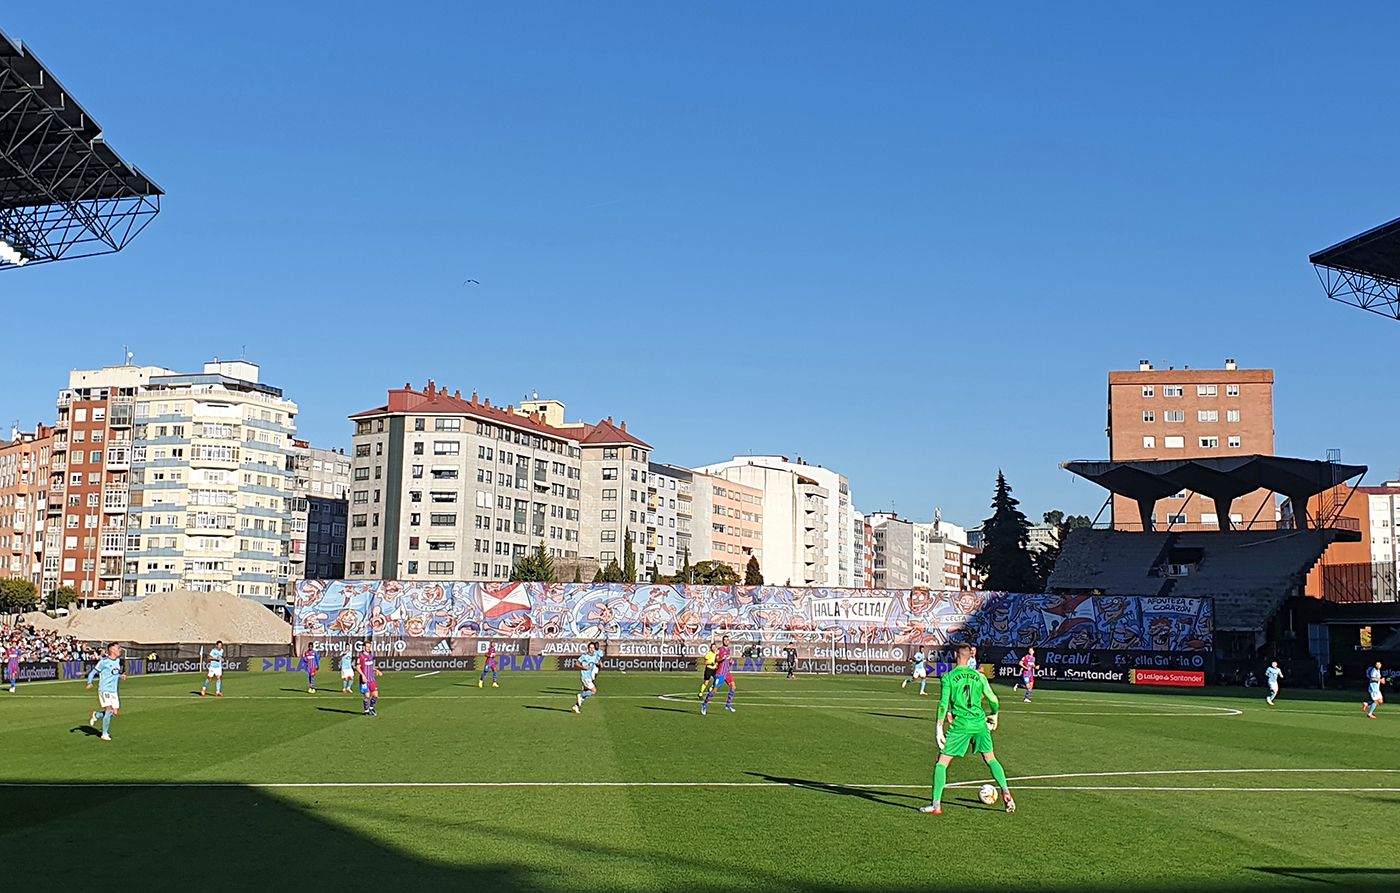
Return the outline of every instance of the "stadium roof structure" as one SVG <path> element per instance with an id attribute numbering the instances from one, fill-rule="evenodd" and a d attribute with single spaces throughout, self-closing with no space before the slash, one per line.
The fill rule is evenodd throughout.
<path id="1" fill-rule="evenodd" d="M 1400 217 L 1309 256 L 1326 291 L 1328 298 L 1395 319 L 1400 319 Z"/>
<path id="2" fill-rule="evenodd" d="M 100 127 L 39 60 L 19 43 L 0 31 L 0 270 L 122 250 L 159 213 L 161 189 L 107 145 Z"/>
<path id="3" fill-rule="evenodd" d="M 1261 489 L 1283 494 L 1291 501 L 1296 525 L 1301 528 L 1308 526 L 1307 503 L 1309 498 L 1365 474 L 1367 467 L 1324 461 L 1257 455 L 1232 457 L 1142 461 L 1079 460 L 1063 463 L 1062 467 L 1107 489 L 1137 502 L 1144 530 L 1152 530 L 1153 509 L 1157 501 L 1184 490 L 1199 494 L 1215 502 L 1220 530 L 1230 530 L 1229 506 L 1234 499 Z"/>

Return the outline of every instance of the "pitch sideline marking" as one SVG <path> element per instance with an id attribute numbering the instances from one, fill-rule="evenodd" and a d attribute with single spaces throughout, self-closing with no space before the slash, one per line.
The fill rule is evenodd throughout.
<path id="1" fill-rule="evenodd" d="M 837 784 L 821 782 L 626 781 L 402 782 L 148 782 L 0 782 L 0 788 L 243 788 L 267 789 L 386 788 L 754 788 L 807 788 L 823 786 L 875 790 L 924 790 L 929 784 Z M 1081 778 L 1137 777 L 1157 775 L 1206 775 L 1284 773 L 1338 774 L 1347 773 L 1376 774 L 1400 774 L 1400 769 L 1343 768 L 1323 769 L 1280 768 L 1253 768 L 1247 769 L 1142 770 L 1071 773 L 1009 777 L 1011 782 Z M 1219 787 L 1197 786 L 1083 786 L 1021 785 L 1023 789 L 1092 792 L 1111 791 L 1321 793 L 1371 792 L 1400 793 L 1400 787 Z M 989 783 L 991 779 L 948 783 L 947 788 L 964 789 Z"/>
<path id="2" fill-rule="evenodd" d="M 432 671 L 418 674 L 413 677 L 415 679 L 420 679 L 437 675 L 442 672 L 440 671 Z"/>

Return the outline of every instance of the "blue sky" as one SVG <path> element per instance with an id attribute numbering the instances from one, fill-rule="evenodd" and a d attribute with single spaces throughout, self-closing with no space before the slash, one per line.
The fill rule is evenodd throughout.
<path id="1" fill-rule="evenodd" d="M 798 454 L 848 474 L 860 508 L 972 523 L 985 516 L 995 471 L 1003 467 L 1027 510 L 1097 511 L 1103 492 L 1057 468 L 1062 459 L 1104 456 L 1106 373 L 1139 360 L 1204 368 L 1229 358 L 1277 369 L 1278 452 L 1312 458 L 1335 446 L 1378 479 L 1396 474 L 1400 420 L 1392 411 L 1398 324 L 1324 300 L 1306 254 L 1397 215 L 1393 55 L 1400 8 L 1359 4 L 1343 17 L 1318 4 L 1093 4 L 559 3 L 74 3 L 7 7 L 0 28 L 31 46 L 106 129 L 109 141 L 169 192 L 160 218 L 123 254 L 6 273 L 0 283 L 6 325 L 0 420 L 47 421 L 68 369 L 118 362 L 127 343 L 140 362 L 186 368 L 243 350 L 301 405 L 301 432 L 319 445 L 349 445 L 347 414 L 381 403 L 385 388 L 428 379 L 511 403 L 532 389 L 568 402 L 570 416 L 624 418 L 668 461 L 695 466 L 746 451 Z"/>

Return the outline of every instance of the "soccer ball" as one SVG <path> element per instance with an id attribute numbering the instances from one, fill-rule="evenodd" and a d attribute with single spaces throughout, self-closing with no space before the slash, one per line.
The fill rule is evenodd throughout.
<path id="1" fill-rule="evenodd" d="M 987 805 L 994 805 L 998 800 L 998 791 L 992 784 L 985 784 L 978 790 L 978 797 L 981 802 Z"/>

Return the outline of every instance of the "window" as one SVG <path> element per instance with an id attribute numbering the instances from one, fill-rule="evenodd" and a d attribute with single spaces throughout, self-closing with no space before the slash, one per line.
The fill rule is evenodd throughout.
<path id="1" fill-rule="evenodd" d="M 1240 394 L 1239 384 L 1226 384 L 1226 397 L 1238 397 Z"/>
<path id="2" fill-rule="evenodd" d="M 421 418 L 415 418 L 414 421 L 413 430 L 420 432 L 425 430 L 425 419 Z"/>
<path id="3" fill-rule="evenodd" d="M 356 504 L 367 504 L 369 493 L 367 490 L 356 490 L 353 493 L 352 503 Z"/>
<path id="4" fill-rule="evenodd" d="M 1142 446 L 1146 449 L 1151 449 L 1155 448 L 1155 436 L 1144 436 L 1142 439 Z"/>
<path id="5" fill-rule="evenodd" d="M 618 491 L 615 489 L 604 489 L 602 492 L 602 499 L 606 501 L 615 501 L 618 497 Z"/>
<path id="6" fill-rule="evenodd" d="M 617 519 L 617 511 L 613 509 L 606 509 L 601 511 L 601 521 L 606 522 L 615 522 Z"/>
<path id="7" fill-rule="evenodd" d="M 364 562 L 350 562 L 349 571 L 351 575 L 364 575 Z M 368 423 L 364 423 L 363 424 L 368 425 Z"/>
<path id="8" fill-rule="evenodd" d="M 603 459 L 617 459 L 619 452 L 617 448 L 604 448 L 603 453 Z"/>
<path id="9" fill-rule="evenodd" d="M 618 467 L 604 467 L 602 470 L 602 479 L 610 481 L 618 479 Z"/>
<path id="10" fill-rule="evenodd" d="M 361 528 L 367 526 L 367 514 L 357 514 L 352 516 L 352 527 Z"/>
<path id="11" fill-rule="evenodd" d="M 457 523 L 457 515 L 454 513 L 430 513 L 430 526 L 455 526 Z"/>
<path id="12" fill-rule="evenodd" d="M 616 551 L 600 551 L 599 557 L 600 561 L 607 562 L 616 560 Z"/>
<path id="13" fill-rule="evenodd" d="M 1234 423 L 1240 422 L 1240 410 L 1236 409 L 1231 409 L 1226 412 L 1227 418 L 1227 422 Z"/>
<path id="14" fill-rule="evenodd" d="M 370 477 L 370 471 L 369 467 L 357 467 L 354 471 L 354 480 L 359 481 L 367 481 Z"/>
<path id="15" fill-rule="evenodd" d="M 1164 413 L 1164 420 L 1168 423 L 1181 423 L 1185 421 L 1185 412 L 1181 410 L 1169 410 Z"/>
<path id="16" fill-rule="evenodd" d="M 1151 423 L 1155 422 L 1155 411 L 1151 410 L 1147 410 L 1142 413 L 1143 423 Z"/>
<path id="17" fill-rule="evenodd" d="M 614 530 L 603 530 L 600 535 L 601 542 L 616 542 L 617 536 L 617 532 Z"/>
<path id="18" fill-rule="evenodd" d="M 412 455 L 424 455 L 424 443 L 420 441 L 412 444 Z"/>
<path id="19" fill-rule="evenodd" d="M 434 441 L 434 455 L 456 455 L 460 454 L 460 443 L 456 441 Z"/>
<path id="20" fill-rule="evenodd" d="M 366 539 L 362 537 L 351 538 L 350 547 L 352 551 L 364 551 L 366 544 Z"/>
<path id="21" fill-rule="evenodd" d="M 406 573 L 410 574 L 410 575 L 418 573 L 419 562 L 416 560 L 409 560 L 406 564 Z"/>
<path id="22" fill-rule="evenodd" d="M 1164 440 L 1164 448 L 1171 449 L 1180 449 L 1184 448 L 1184 437 L 1180 436 L 1167 436 Z"/>
<path id="23" fill-rule="evenodd" d="M 421 525 L 421 513 L 410 513 L 410 526 L 417 526 Z"/>
<path id="24" fill-rule="evenodd" d="M 461 418 L 437 418 L 435 422 L 434 430 L 440 432 L 457 432 L 461 430 Z"/>
<path id="25" fill-rule="evenodd" d="M 1199 447 L 1205 449 L 1211 449 L 1218 448 L 1219 444 L 1219 438 L 1214 436 L 1209 437 L 1202 437 L 1198 438 Z"/>
<path id="26" fill-rule="evenodd" d="M 428 573 L 431 575 L 449 575 L 453 573 L 454 562 L 450 561 L 428 561 Z"/>
<path id="27" fill-rule="evenodd" d="M 432 471 L 432 477 L 436 480 L 454 480 L 458 479 L 459 475 L 458 469 L 454 468 L 449 468 L 435 467 Z"/>
<path id="28" fill-rule="evenodd" d="M 1163 394 L 1164 398 L 1179 398 L 1184 396 L 1184 387 L 1177 385 L 1164 385 L 1163 390 Z"/>
<path id="29" fill-rule="evenodd" d="M 1187 524 L 1187 516 L 1184 514 L 1168 514 L 1167 518 L 1167 522 L 1169 525 L 1182 524 Z"/>
<path id="30" fill-rule="evenodd" d="M 1219 414 L 1218 410 L 1198 410 L 1197 414 L 1199 423 L 1213 423 L 1218 422 L 1218 418 Z"/>
<path id="31" fill-rule="evenodd" d="M 1154 386 L 1143 386 L 1141 390 L 1143 398 L 1150 398 L 1154 396 Z"/>
<path id="32" fill-rule="evenodd" d="M 1207 385 L 1197 385 L 1196 392 L 1198 397 L 1217 397 L 1217 385 L 1213 384 Z"/>
<path id="33" fill-rule="evenodd" d="M 410 536 L 409 539 L 409 550 L 415 550 L 419 548 L 420 541 L 420 537 L 416 536 Z"/>
<path id="34" fill-rule="evenodd" d="M 1228 437 L 1227 442 L 1229 448 L 1241 448 L 1241 437 L 1237 435 L 1232 435 Z"/>
<path id="35" fill-rule="evenodd" d="M 430 491 L 430 498 L 433 503 L 456 503 L 458 500 L 458 493 L 450 491 Z"/>

